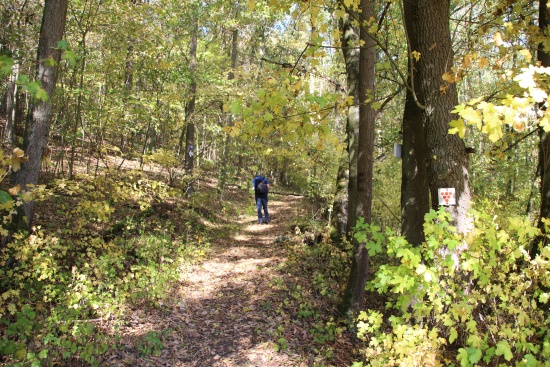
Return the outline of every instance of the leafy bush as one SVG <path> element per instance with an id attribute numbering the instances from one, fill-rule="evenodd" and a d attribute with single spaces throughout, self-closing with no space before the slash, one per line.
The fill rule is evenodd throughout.
<path id="1" fill-rule="evenodd" d="M 530 258 L 528 250 L 541 235 L 539 230 L 523 219 L 510 217 L 502 227 L 497 222 L 497 218 L 474 211 L 475 232 L 463 237 L 449 224 L 450 216 L 442 210 L 426 214 L 425 229 L 426 240 L 421 247 L 415 247 L 388 229 L 382 234 L 380 228 L 360 222 L 355 229 L 357 238 L 365 241 L 372 255 L 385 252 L 390 259 L 390 263 L 380 266 L 373 280 L 367 286 L 369 290 L 388 295 L 389 312 L 384 314 L 375 309 L 361 312 L 358 325 L 359 335 L 370 342 L 364 354 L 369 366 L 435 366 L 439 365 L 458 366 L 548 366 L 550 358 L 550 319 L 547 313 L 550 281 L 550 246 L 543 247 L 536 258 Z"/>
<path id="2" fill-rule="evenodd" d="M 95 179 L 85 178 L 78 181 L 57 180 L 50 189 L 39 189 L 51 214 L 48 219 L 55 231 L 37 227 L 31 235 L 15 234 L 13 240 L 0 251 L 0 349 L 0 359 L 9 366 L 35 366 L 56 364 L 62 359 L 77 357 L 90 364 L 97 365 L 98 357 L 113 345 L 113 335 L 107 335 L 99 326 L 101 321 L 112 319 L 122 314 L 130 303 L 143 303 L 148 306 L 157 306 L 167 297 L 170 283 L 178 281 L 180 265 L 205 255 L 209 245 L 208 238 L 197 232 L 178 233 L 169 219 L 155 220 L 153 206 L 165 205 L 171 194 L 166 185 L 131 173 L 125 176 L 106 175 Z M 145 341 L 143 353 L 156 355 L 161 347 L 152 333 Z M 186 213 L 182 206 L 175 208 L 179 219 Z"/>

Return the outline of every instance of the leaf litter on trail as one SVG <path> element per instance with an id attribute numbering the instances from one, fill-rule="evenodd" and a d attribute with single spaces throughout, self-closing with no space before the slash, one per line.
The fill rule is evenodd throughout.
<path id="1" fill-rule="evenodd" d="M 315 363 L 320 366 L 348 366 L 354 350 L 348 335 L 321 345 L 315 343 L 312 334 L 312 324 L 327 319 L 332 315 L 320 315 L 317 319 L 310 317 L 299 317 L 300 303 L 290 296 L 292 289 L 301 288 L 300 297 L 308 298 L 312 296 L 307 288 L 312 279 L 302 274 L 280 273 L 286 260 L 284 244 L 277 242 L 277 238 L 289 238 L 292 220 L 288 205 L 298 205 L 299 199 L 281 197 L 270 201 L 270 210 L 275 220 L 268 225 L 258 226 L 253 217 L 240 219 L 242 223 L 237 233 L 231 238 L 220 237 L 217 242 L 213 243 L 210 256 L 203 262 L 187 269 L 177 287 L 167 292 L 170 296 L 163 307 L 150 307 L 128 315 L 126 322 L 119 330 L 122 340 L 122 347 L 106 356 L 101 365 L 178 366 L 311 366 Z M 322 307 L 316 301 L 309 304 L 317 306 L 317 312 L 332 312 L 330 306 Z M 153 332 L 157 339 L 145 337 Z M 325 357 L 330 350 L 338 352 Z"/>

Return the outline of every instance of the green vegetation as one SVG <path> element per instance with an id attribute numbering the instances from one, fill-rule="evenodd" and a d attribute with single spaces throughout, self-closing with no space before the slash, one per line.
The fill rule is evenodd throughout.
<path id="1" fill-rule="evenodd" d="M 214 1 L 150 0 L 10 0 L 0 8 L 0 366 L 130 365 L 148 361 L 188 363 L 190 354 L 204 365 L 260 364 L 308 366 L 550 366 L 550 221 L 550 2 L 523 0 L 279 0 Z M 257 227 L 250 179 L 259 172 L 270 178 L 273 224 Z M 451 201 L 439 204 L 438 189 L 454 193 Z M 403 148 L 401 157 L 394 157 L 394 146 Z M 152 318 L 146 327 L 134 319 Z"/>

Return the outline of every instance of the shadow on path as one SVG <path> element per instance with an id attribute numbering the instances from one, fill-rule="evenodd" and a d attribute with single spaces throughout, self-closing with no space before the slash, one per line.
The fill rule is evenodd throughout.
<path id="1" fill-rule="evenodd" d="M 278 329 L 281 319 L 276 310 L 280 300 L 280 291 L 273 286 L 278 282 L 276 267 L 285 259 L 284 249 L 278 243 L 278 239 L 289 235 L 293 218 L 300 214 L 302 198 L 275 196 L 268 202 L 272 222 L 267 225 L 259 225 L 255 216 L 245 215 L 235 219 L 239 227 L 237 234 L 213 245 L 211 254 L 206 261 L 187 270 L 182 276 L 179 289 L 172 294 L 178 301 L 174 306 L 166 307 L 161 316 L 158 310 L 151 310 L 149 314 L 142 310 L 135 311 L 122 333 L 144 339 L 148 336 L 160 344 L 154 352 L 144 356 L 139 346 L 130 346 L 101 365 L 114 366 L 222 366 L 226 367 L 239 366 L 313 366 L 308 356 L 284 352 L 276 352 L 273 343 L 280 337 Z M 299 325 L 292 325 L 293 336 L 306 335 L 307 331 L 300 329 Z"/>

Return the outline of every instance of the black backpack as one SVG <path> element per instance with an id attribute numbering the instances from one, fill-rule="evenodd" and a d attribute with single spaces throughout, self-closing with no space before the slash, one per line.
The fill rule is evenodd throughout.
<path id="1" fill-rule="evenodd" d="M 263 194 L 268 193 L 268 191 L 267 180 L 264 178 L 261 179 L 263 180 L 259 183 L 257 183 L 256 190 L 257 193 Z"/>

